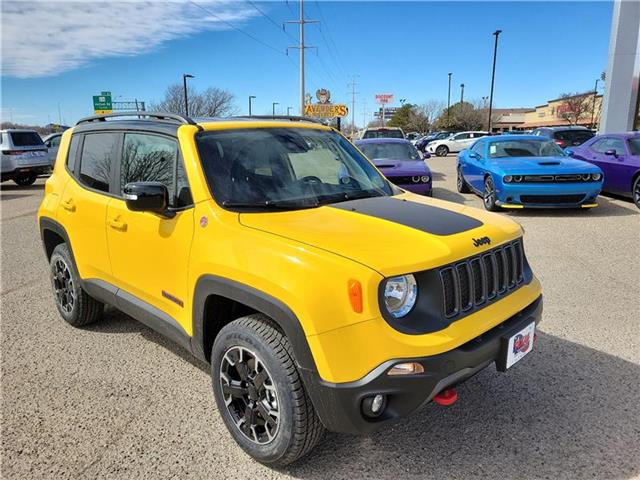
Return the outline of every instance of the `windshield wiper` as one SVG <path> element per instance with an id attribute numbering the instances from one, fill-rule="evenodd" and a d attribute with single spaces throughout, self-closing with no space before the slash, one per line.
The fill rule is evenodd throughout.
<path id="1" fill-rule="evenodd" d="M 324 203 L 338 203 L 351 200 L 375 197 L 382 196 L 386 196 L 386 194 L 382 192 L 375 190 L 363 190 L 355 192 L 342 192 L 331 194 L 321 195 L 317 198 Z"/>
<path id="2" fill-rule="evenodd" d="M 222 207 L 239 208 L 259 208 L 291 210 L 298 209 L 315 208 L 319 206 L 318 202 L 309 203 L 303 203 L 299 202 L 282 200 L 283 201 L 277 201 L 268 200 L 261 202 L 242 202 L 226 201 L 222 202 Z"/>

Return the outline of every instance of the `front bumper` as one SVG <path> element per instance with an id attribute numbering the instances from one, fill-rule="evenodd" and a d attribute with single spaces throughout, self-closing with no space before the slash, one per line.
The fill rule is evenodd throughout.
<path id="1" fill-rule="evenodd" d="M 517 206 L 539 208 L 567 208 L 578 207 L 584 204 L 594 204 L 602 186 L 602 182 L 590 182 L 586 183 L 548 184 L 501 184 L 496 186 L 496 203 L 500 206 Z"/>
<path id="2" fill-rule="evenodd" d="M 445 388 L 460 384 L 499 359 L 503 337 L 508 337 L 533 321 L 537 324 L 541 321 L 543 303 L 541 295 L 531 304 L 499 325 L 466 343 L 445 353 L 421 358 L 400 358 L 385 362 L 360 380 L 346 383 L 332 383 L 322 380 L 315 371 L 302 370 L 305 383 L 320 419 L 328 430 L 336 432 L 356 434 L 366 434 L 384 426 L 395 420 L 407 416 L 426 403 Z M 363 399 L 377 394 L 386 394 L 386 406 L 381 416 L 374 418 L 366 417 L 362 411 Z M 424 373 L 404 376 L 388 376 L 387 372 L 395 364 L 408 361 L 419 362 L 424 368 Z"/>
<path id="3" fill-rule="evenodd" d="M 395 184 L 399 187 L 410 192 L 421 195 L 432 196 L 432 185 L 430 181 L 426 183 L 399 184 Z"/>
<path id="4" fill-rule="evenodd" d="M 33 172 L 37 174 L 46 174 L 51 172 L 51 164 L 42 164 L 38 165 L 31 165 L 17 166 L 14 170 L 4 171 L 0 174 L 2 181 L 11 180 L 15 179 L 22 174 L 25 174 Z"/>

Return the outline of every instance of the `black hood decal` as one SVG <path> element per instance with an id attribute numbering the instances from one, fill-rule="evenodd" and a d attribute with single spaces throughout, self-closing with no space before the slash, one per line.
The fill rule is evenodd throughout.
<path id="1" fill-rule="evenodd" d="M 430 234 L 443 236 L 457 234 L 482 226 L 482 222 L 469 216 L 441 208 L 391 197 L 383 196 L 347 201 L 330 205 L 330 207 L 355 212 L 401 224 Z"/>

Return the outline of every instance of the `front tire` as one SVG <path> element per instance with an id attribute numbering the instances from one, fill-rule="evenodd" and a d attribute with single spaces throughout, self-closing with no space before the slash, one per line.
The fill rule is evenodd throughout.
<path id="1" fill-rule="evenodd" d="M 80 327 L 97 321 L 102 315 L 104 305 L 87 294 L 81 286 L 80 278 L 67 245 L 63 243 L 55 247 L 50 259 L 50 275 L 58 311 L 65 321 L 75 327 Z"/>
<path id="2" fill-rule="evenodd" d="M 229 432 L 244 451 L 259 462 L 273 466 L 285 466 L 295 461 L 313 449 L 322 436 L 324 429 L 307 394 L 295 364 L 293 351 L 288 339 L 274 325 L 269 318 L 261 314 L 253 314 L 236 320 L 223 327 L 213 343 L 211 358 L 211 373 L 214 395 L 218 409 Z"/>
<path id="3" fill-rule="evenodd" d="M 496 198 L 495 187 L 491 176 L 486 176 L 484 184 L 483 203 L 486 210 L 494 212 L 501 211 L 500 207 L 496 203 Z"/>
<path id="4" fill-rule="evenodd" d="M 26 172 L 28 173 L 24 173 L 18 174 L 14 180 L 15 183 L 20 186 L 29 186 L 33 184 L 37 179 L 37 174 L 34 172 Z"/>
<path id="5" fill-rule="evenodd" d="M 445 145 L 441 145 L 436 148 L 435 152 L 437 156 L 442 157 L 446 156 L 449 152 L 449 148 Z"/>
<path id="6" fill-rule="evenodd" d="M 636 206 L 640 209 L 640 175 L 638 175 L 635 180 L 634 183 L 632 192 L 633 200 Z"/>
<path id="7" fill-rule="evenodd" d="M 464 178 L 460 168 L 458 168 L 457 171 L 457 191 L 460 193 L 471 193 L 471 191 L 467 183 Z"/>

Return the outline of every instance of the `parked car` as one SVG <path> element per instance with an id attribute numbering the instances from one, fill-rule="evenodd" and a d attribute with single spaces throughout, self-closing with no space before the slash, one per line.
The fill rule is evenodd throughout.
<path id="1" fill-rule="evenodd" d="M 565 149 L 566 153 L 574 158 L 586 161 L 594 164 L 601 168 L 604 173 L 604 180 L 603 191 L 621 195 L 632 198 L 637 207 L 640 208 L 640 133 L 635 131 L 630 133 L 598 135 L 579 146 Z"/>
<path id="2" fill-rule="evenodd" d="M 450 153 L 457 153 L 469 147 L 480 138 L 488 135 L 488 132 L 478 131 L 468 131 L 454 134 L 447 138 L 434 141 L 428 144 L 426 150 L 429 154 L 434 154 L 440 157 L 445 156 Z"/>
<path id="3" fill-rule="evenodd" d="M 57 155 L 62 135 L 62 133 L 52 133 L 44 138 L 43 141 L 48 150 L 48 156 L 51 166 L 53 166 Z"/>
<path id="4" fill-rule="evenodd" d="M 442 131 L 440 132 L 434 132 L 422 137 L 415 142 L 415 146 L 420 152 L 424 153 L 426 152 L 426 148 L 429 143 L 433 141 L 447 138 L 453 134 L 453 132 Z"/>
<path id="5" fill-rule="evenodd" d="M 407 134 L 406 132 L 405 138 L 413 143 L 414 142 L 419 139 L 422 135 L 420 133 L 416 132 L 408 132 Z"/>
<path id="6" fill-rule="evenodd" d="M 564 127 L 548 127 L 533 129 L 532 134 L 534 135 L 547 137 L 551 139 L 562 148 L 580 145 L 594 136 L 594 132 L 585 127 L 579 126 L 566 126 Z"/>
<path id="7" fill-rule="evenodd" d="M 198 122 L 169 112 L 86 117 L 63 135 L 58 156 L 37 214 L 52 281 L 53 298 L 62 319 L 77 328 L 99 320 L 107 303 L 165 335 L 201 360 L 209 364 L 217 410 L 231 435 L 250 456 L 269 465 L 287 465 L 312 450 L 326 430 L 364 435 L 407 416 L 429 401 L 447 405 L 456 399 L 452 388 L 492 364 L 504 372 L 532 352 L 534 332 L 542 314 L 541 286 L 528 264 L 521 227 L 514 221 L 454 203 L 434 200 L 393 187 L 352 143 L 327 126 L 298 117 L 257 117 Z"/>
<path id="8" fill-rule="evenodd" d="M 430 170 L 414 146 L 408 140 L 396 139 L 370 139 L 357 141 L 356 146 L 373 162 L 389 181 L 403 189 L 422 195 L 432 196 L 432 176 Z"/>
<path id="9" fill-rule="evenodd" d="M 469 149 L 464 150 L 458 155 L 457 188 L 460 193 L 472 192 L 483 197 L 485 209 L 496 212 L 502 208 L 515 208 L 534 207 L 538 208 L 561 207 L 574 207 L 591 208 L 597 206 L 596 199 L 602 188 L 603 174 L 601 169 L 587 162 L 570 158 L 551 140 L 542 136 L 503 135 L 481 138 Z"/>
<path id="10" fill-rule="evenodd" d="M 36 180 L 38 175 L 50 172 L 50 164 L 47 155 L 47 149 L 38 133 L 32 130 L 16 129 L 0 130 L 1 162 L 0 181 L 13 180 L 18 186 L 27 186 L 33 184 Z"/>
<path id="11" fill-rule="evenodd" d="M 360 139 L 383 138 L 395 138 L 404 139 L 405 137 L 404 133 L 402 129 L 397 127 L 376 127 L 374 128 L 367 128 L 362 130 Z"/>

